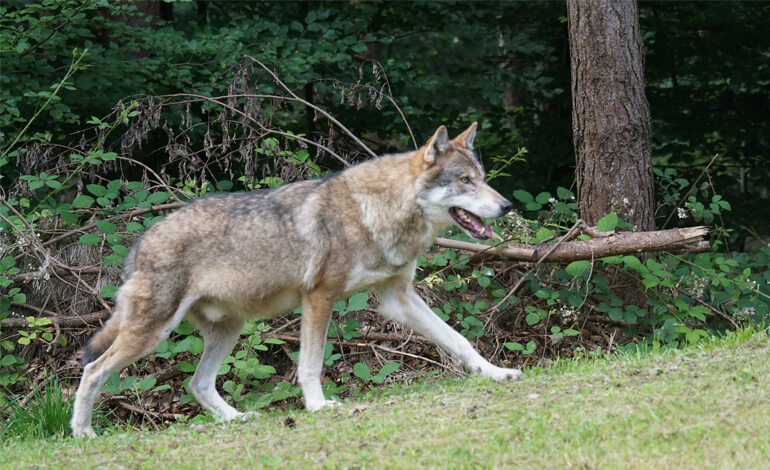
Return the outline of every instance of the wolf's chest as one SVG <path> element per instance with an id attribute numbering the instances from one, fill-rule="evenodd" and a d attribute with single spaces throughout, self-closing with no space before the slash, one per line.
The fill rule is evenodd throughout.
<path id="1" fill-rule="evenodd" d="M 349 272 L 345 286 L 344 293 L 345 296 L 364 290 L 372 288 L 396 276 L 408 275 L 412 277 L 415 264 L 412 262 L 401 266 L 393 266 L 386 263 L 378 267 L 367 266 L 362 264 L 355 265 Z"/>

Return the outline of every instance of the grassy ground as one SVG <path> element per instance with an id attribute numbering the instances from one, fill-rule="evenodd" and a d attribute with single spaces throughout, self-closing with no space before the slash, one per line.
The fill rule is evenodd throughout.
<path id="1" fill-rule="evenodd" d="M 498 384 L 482 379 L 454 379 L 392 388 L 375 397 L 347 402 L 339 408 L 314 414 L 301 411 L 268 412 L 252 422 L 234 424 L 176 425 L 162 432 L 125 432 L 109 434 L 94 440 L 10 441 L 0 446 L 0 468 L 252 468 L 577 468 L 766 468 L 770 461 L 770 340 L 766 333 L 741 333 L 684 351 L 583 361 L 565 361 L 547 370 L 531 370 L 517 383 Z"/>

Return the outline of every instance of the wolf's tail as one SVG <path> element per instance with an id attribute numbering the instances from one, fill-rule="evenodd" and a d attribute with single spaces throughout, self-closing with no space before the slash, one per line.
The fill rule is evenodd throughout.
<path id="1" fill-rule="evenodd" d="M 107 322 L 102 329 L 92 336 L 86 345 L 82 356 L 81 363 L 84 367 L 88 364 L 99 358 L 110 346 L 114 341 L 119 333 L 120 319 L 114 314 Z"/>

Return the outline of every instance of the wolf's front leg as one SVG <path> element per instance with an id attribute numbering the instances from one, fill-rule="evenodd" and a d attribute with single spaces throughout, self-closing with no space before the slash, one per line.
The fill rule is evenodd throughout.
<path id="1" fill-rule="evenodd" d="M 432 341 L 474 373 L 498 381 L 516 379 L 521 375 L 521 371 L 517 369 L 503 368 L 492 365 L 475 350 L 467 339 L 448 325 L 435 314 L 414 290 L 410 282 L 397 282 L 379 292 L 380 304 L 380 313 L 385 317 L 409 327 Z"/>
<path id="2" fill-rule="evenodd" d="M 298 381 L 301 387 L 307 411 L 316 411 L 327 406 L 335 406 L 337 402 L 325 399 L 321 384 L 321 376 L 325 343 L 328 331 L 328 327 L 336 292 L 320 287 L 305 294 L 302 306 L 302 317 L 299 360 L 298 369 Z"/>

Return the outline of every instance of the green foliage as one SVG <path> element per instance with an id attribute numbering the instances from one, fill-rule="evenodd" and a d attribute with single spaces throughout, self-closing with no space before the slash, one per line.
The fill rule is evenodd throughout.
<path id="1" fill-rule="evenodd" d="M 379 372 L 375 375 L 373 375 L 369 366 L 363 362 L 359 362 L 354 365 L 353 370 L 354 375 L 363 381 L 368 382 L 370 381 L 377 384 L 380 384 L 384 382 L 386 376 L 398 370 L 401 364 L 397 362 L 389 362 L 383 365 Z"/>
<path id="2" fill-rule="evenodd" d="M 7 409 L 3 411 L 8 417 L 0 429 L 0 441 L 11 439 L 27 438 L 36 439 L 53 439 L 65 437 L 71 434 L 69 425 L 72 414 L 74 396 L 65 397 L 63 385 L 56 376 L 52 375 L 43 386 L 34 389 L 29 400 L 23 404 L 19 398 L 15 398 L 8 402 Z M 94 412 L 94 419 L 102 425 L 109 423 L 104 412 L 97 406 Z"/>

